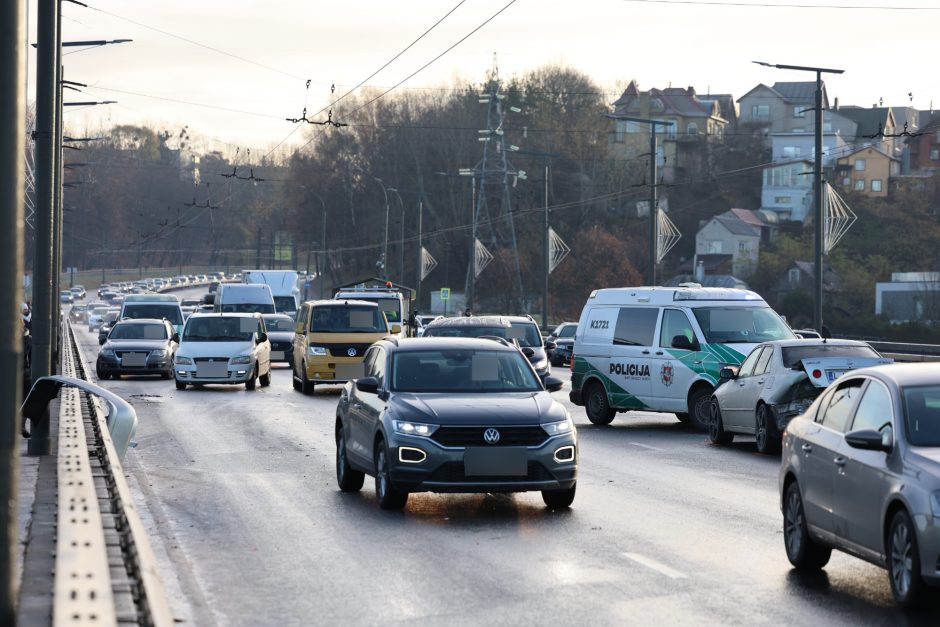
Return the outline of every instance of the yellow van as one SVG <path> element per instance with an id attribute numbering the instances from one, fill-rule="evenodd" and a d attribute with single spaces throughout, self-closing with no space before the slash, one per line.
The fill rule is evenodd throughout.
<path id="1" fill-rule="evenodd" d="M 372 343 L 390 335 L 388 322 L 378 303 L 358 300 L 337 299 L 304 302 L 298 314 L 293 343 L 293 388 L 306 394 L 312 393 L 316 384 L 331 384 L 342 383 L 362 376 L 364 353 Z"/>

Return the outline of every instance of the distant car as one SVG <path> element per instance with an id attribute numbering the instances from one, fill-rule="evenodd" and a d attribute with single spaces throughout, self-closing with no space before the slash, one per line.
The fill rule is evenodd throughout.
<path id="1" fill-rule="evenodd" d="M 87 311 L 87 306 L 83 304 L 76 304 L 69 310 L 69 320 L 76 323 L 85 323 L 85 315 Z"/>
<path id="2" fill-rule="evenodd" d="M 848 340 L 818 340 L 798 339 L 766 342 L 755 347 L 740 367 L 727 367 L 720 370 L 722 384 L 714 390 L 708 428 L 709 438 L 713 443 L 728 445 L 736 433 L 755 435 L 756 450 L 761 453 L 773 453 L 779 449 L 781 435 L 792 418 L 803 412 L 828 385 L 849 371 L 859 368 L 893 362 L 863 342 Z"/>
<path id="3" fill-rule="evenodd" d="M 99 352 L 96 364 L 96 372 L 99 380 L 105 380 L 111 377 L 118 377 L 123 374 L 158 375 L 167 380 L 173 376 L 173 361 L 179 339 L 170 323 L 165 320 L 149 319 L 135 319 L 133 320 L 122 320 L 115 323 L 106 341 Z"/>
<path id="4" fill-rule="evenodd" d="M 70 290 L 65 290 L 60 292 L 60 302 L 63 303 L 69 304 L 73 303 L 75 299 L 73 294 Z"/>
<path id="5" fill-rule="evenodd" d="M 112 327 L 118 319 L 120 314 L 119 310 L 110 309 L 104 316 L 101 324 L 98 330 L 98 341 L 99 345 L 103 345 L 107 340 L 109 334 Z"/>
<path id="6" fill-rule="evenodd" d="M 441 317 L 443 317 L 439 315 L 416 315 L 417 323 L 416 336 L 423 336 L 427 325 L 434 320 Z"/>
<path id="7" fill-rule="evenodd" d="M 84 299 L 86 296 L 86 292 L 83 286 L 77 285 L 72 287 L 68 290 L 72 292 L 73 296 L 76 300 Z"/>
<path id="8" fill-rule="evenodd" d="M 271 346 L 271 359 L 272 363 L 276 362 L 293 364 L 293 343 L 296 324 L 293 318 L 286 314 L 263 314 L 266 330 Z"/>
<path id="9" fill-rule="evenodd" d="M 343 386 L 336 414 L 336 468 L 338 488 L 347 493 L 361 490 L 366 474 L 374 476 L 377 501 L 382 509 L 403 509 L 411 492 L 506 492 L 541 491 L 544 502 L 551 508 L 568 508 L 574 500 L 577 480 L 578 444 L 575 427 L 565 407 L 553 399 L 550 392 L 561 388 L 561 381 L 550 377 L 541 382 L 523 355 L 507 340 L 448 337 L 379 340 L 366 351 L 364 376 Z"/>
<path id="10" fill-rule="evenodd" d="M 565 322 L 558 325 L 546 339 L 546 342 L 553 342 L 554 348 L 548 351 L 549 358 L 553 366 L 562 366 L 570 362 L 572 357 L 573 351 L 574 338 L 577 330 L 577 322 Z"/>
<path id="11" fill-rule="evenodd" d="M 551 365 L 548 358 L 546 347 L 541 335 L 538 325 L 531 316 L 505 316 L 511 325 L 509 337 L 517 341 L 521 350 L 532 364 L 540 378 L 544 378 L 551 373 Z"/>
<path id="12" fill-rule="evenodd" d="M 254 390 L 258 382 L 263 388 L 271 384 L 270 345 L 261 314 L 243 313 L 193 313 L 186 322 L 174 365 L 176 389 L 183 390 L 189 385 L 218 384 L 244 384 L 247 390 Z"/>
<path id="13" fill-rule="evenodd" d="M 110 308 L 106 306 L 96 307 L 87 315 L 88 331 L 91 332 L 97 331 L 101 325 L 104 317 L 109 312 Z"/>
<path id="14" fill-rule="evenodd" d="M 823 339 L 820 333 L 813 329 L 795 329 L 794 333 L 801 337 L 805 339 Z"/>
<path id="15" fill-rule="evenodd" d="M 910 608 L 938 595 L 927 588 L 940 586 L 940 385 L 940 363 L 919 363 L 872 367 L 846 374 L 826 390 L 805 413 L 791 421 L 784 435 L 779 483 L 783 521 L 783 538 L 788 559 L 797 570 L 818 570 L 828 563 L 833 547 L 887 569 L 890 586 L 897 604 Z"/>

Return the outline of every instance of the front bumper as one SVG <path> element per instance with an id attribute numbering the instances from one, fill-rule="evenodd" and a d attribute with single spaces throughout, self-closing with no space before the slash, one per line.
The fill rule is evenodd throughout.
<path id="1" fill-rule="evenodd" d="M 567 434 L 548 438 L 541 445 L 530 447 L 503 447 L 525 449 L 527 461 L 527 473 L 523 475 L 472 476 L 466 473 L 464 457 L 466 449 L 462 447 L 444 447 L 430 438 L 394 434 L 389 437 L 389 477 L 397 489 L 409 492 L 470 493 L 487 492 L 498 493 L 568 489 L 575 485 L 577 478 L 578 455 L 576 434 Z M 400 459 L 400 450 L 403 446 L 407 450 L 419 449 L 427 456 L 420 462 L 407 462 Z M 555 452 L 566 447 L 573 447 L 574 451 L 572 461 L 557 462 L 554 458 Z M 501 447 L 487 447 L 490 451 Z"/>
<path id="2" fill-rule="evenodd" d="M 255 367 L 255 364 L 238 364 L 234 365 L 230 363 L 227 366 L 227 375 L 223 376 L 207 377 L 201 377 L 197 376 L 197 367 L 193 365 L 174 364 L 173 367 L 176 380 L 182 382 L 193 384 L 243 384 L 251 378 L 251 374 Z"/>
<path id="3" fill-rule="evenodd" d="M 351 357 L 326 356 L 324 357 L 308 357 L 306 364 L 306 374 L 308 380 L 317 383 L 343 383 L 363 376 L 363 356 Z"/>
<path id="4" fill-rule="evenodd" d="M 113 374 L 126 374 L 153 375 L 166 373 L 170 370 L 172 357 L 158 358 L 148 358 L 145 366 L 136 367 L 128 366 L 124 366 L 119 358 L 104 357 L 99 354 L 96 364 L 97 371 Z"/>
<path id="5" fill-rule="evenodd" d="M 940 586 L 940 518 L 929 514 L 914 516 L 914 524 L 916 528 L 917 539 L 920 556 L 922 577 L 930 586 Z"/>

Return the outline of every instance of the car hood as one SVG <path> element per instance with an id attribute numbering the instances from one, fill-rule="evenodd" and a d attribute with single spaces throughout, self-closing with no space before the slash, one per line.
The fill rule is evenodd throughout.
<path id="1" fill-rule="evenodd" d="M 396 393 L 391 400 L 390 408 L 395 415 L 412 420 L 438 424 L 486 425 L 499 424 L 537 424 L 564 420 L 567 416 L 563 407 L 553 400 L 548 392 L 538 392 L 496 393 L 470 393 L 466 394 L 444 393 Z"/>
<path id="2" fill-rule="evenodd" d="M 184 340 L 177 353 L 179 356 L 194 357 L 230 357 L 238 355 L 247 354 L 252 352 L 254 345 L 253 341 L 222 342 L 220 341 L 200 341 Z"/>
<path id="3" fill-rule="evenodd" d="M 112 350 L 120 351 L 140 349 L 143 350 L 167 349 L 167 340 L 150 340 L 136 339 L 134 340 L 110 340 L 103 346 Z"/>

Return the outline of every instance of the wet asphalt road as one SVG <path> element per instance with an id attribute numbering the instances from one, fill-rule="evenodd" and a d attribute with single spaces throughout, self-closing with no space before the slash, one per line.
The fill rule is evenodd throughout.
<path id="1" fill-rule="evenodd" d="M 577 497 L 571 511 L 549 512 L 537 492 L 512 495 L 412 495 L 404 512 L 380 511 L 369 477 L 361 494 L 341 494 L 335 485 L 333 425 L 340 386 L 322 386 L 310 398 L 292 390 L 289 368 L 275 369 L 272 386 L 249 392 L 242 386 L 176 390 L 172 382 L 150 377 L 102 383 L 134 404 L 140 420 L 134 448 L 124 464 L 157 553 L 177 618 L 189 625 L 395 624 L 416 621 L 434 624 L 505 624 L 872 625 L 934 625 L 940 623 L 940 602 L 919 613 L 906 613 L 894 607 L 885 571 L 837 553 L 823 573 L 804 577 L 791 570 L 784 554 L 776 481 L 779 459 L 755 454 L 752 439 L 739 438 L 732 447 L 721 450 L 668 415 L 623 413 L 608 427 L 591 426 L 581 408 L 568 405 L 566 388 L 554 396 L 568 406 L 579 430 L 581 463 Z M 98 347 L 94 337 L 81 328 L 76 334 L 87 362 L 92 364 Z"/>

